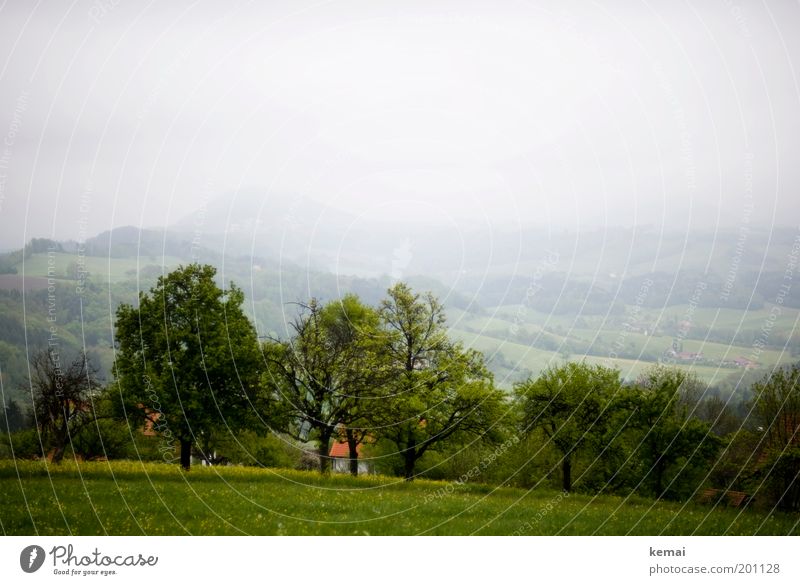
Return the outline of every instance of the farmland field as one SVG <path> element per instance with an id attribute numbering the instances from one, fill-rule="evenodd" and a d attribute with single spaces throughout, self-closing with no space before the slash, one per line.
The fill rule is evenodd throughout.
<path id="1" fill-rule="evenodd" d="M 134 278 L 137 271 L 147 265 L 165 267 L 167 271 L 181 263 L 179 258 L 168 256 L 164 257 L 118 258 L 111 258 L 99 256 L 85 256 L 81 257 L 76 254 L 60 253 L 50 255 L 39 253 L 33 255 L 24 262 L 17 265 L 18 272 L 28 277 L 32 276 L 43 277 L 48 276 L 48 270 L 52 270 L 55 278 L 65 278 L 65 272 L 71 264 L 82 264 L 83 269 L 97 282 L 117 282 L 126 278 Z"/>
<path id="2" fill-rule="evenodd" d="M 404 482 L 395 478 L 334 476 L 325 479 L 316 473 L 287 470 L 232 467 L 196 468 L 186 474 L 174 466 L 126 461 L 52 465 L 28 461 L 1 461 L 0 484 L 4 497 L 0 506 L 0 528 L 4 534 L 75 535 L 234 535 L 238 534 L 385 535 L 466 535 L 470 534 L 619 535 L 800 535 L 799 518 L 760 509 L 742 509 L 654 501 L 636 497 L 564 495 L 554 491 L 495 488 L 478 484 L 460 485 L 429 481 Z"/>
<path id="3" fill-rule="evenodd" d="M 449 310 L 451 334 L 469 346 L 484 352 L 488 357 L 499 353 L 519 370 L 524 368 L 536 374 L 550 365 L 568 359 L 585 359 L 589 362 L 618 368 L 625 379 L 632 380 L 669 350 L 676 338 L 657 327 L 646 334 L 629 329 L 631 307 L 628 307 L 628 316 L 590 315 L 580 317 L 549 314 L 513 305 L 487 308 L 484 315 L 476 315 L 455 309 Z M 686 337 L 680 341 L 684 351 L 701 353 L 705 359 L 694 363 L 673 363 L 679 368 L 691 371 L 708 384 L 714 384 L 737 372 L 736 368 L 719 366 L 720 361 L 752 356 L 760 367 L 769 369 L 795 361 L 798 357 L 788 348 L 759 348 L 756 356 L 753 343 L 731 339 L 726 342 Z M 717 331 L 723 330 L 748 339 L 758 336 L 767 322 L 770 335 L 792 339 L 800 321 L 800 311 L 783 306 L 775 318 L 770 308 L 750 310 L 691 308 L 692 326 Z M 637 325 L 681 321 L 690 310 L 686 305 L 675 305 L 657 311 L 652 309 L 641 310 L 635 317 Z M 496 372 L 500 384 L 507 387 L 514 378 L 514 374 L 507 371 Z M 512 334 L 516 329 L 525 331 L 529 339 L 522 339 Z"/>
<path id="4" fill-rule="evenodd" d="M 0 274 L 0 289 L 22 291 L 47 289 L 48 281 L 46 277 L 32 276 L 24 277 L 18 274 Z"/>

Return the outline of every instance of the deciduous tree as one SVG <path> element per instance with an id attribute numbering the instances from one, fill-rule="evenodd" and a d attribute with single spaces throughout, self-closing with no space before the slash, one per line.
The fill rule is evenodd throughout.
<path id="1" fill-rule="evenodd" d="M 317 440 L 321 471 L 326 474 L 330 468 L 329 448 L 331 439 L 338 429 L 347 429 L 351 463 L 357 474 L 356 447 L 366 435 L 374 410 L 381 407 L 378 391 L 386 372 L 378 344 L 377 316 L 373 309 L 361 303 L 355 295 L 348 295 L 324 306 L 315 299 L 299 307 L 301 311 L 292 323 L 293 337 L 287 340 L 272 340 L 264 345 L 264 353 L 270 366 L 263 385 L 280 409 L 283 430 L 302 440 L 312 437 Z"/>
<path id="2" fill-rule="evenodd" d="M 574 362 L 548 368 L 537 379 L 530 379 L 515 386 L 515 395 L 521 409 L 523 432 L 530 432 L 539 428 L 561 455 L 562 489 L 568 492 L 572 490 L 572 472 L 573 462 L 577 454 L 584 450 L 599 452 L 607 432 L 609 421 L 613 412 L 612 399 L 620 386 L 619 371 L 601 366 Z"/>
<path id="3" fill-rule="evenodd" d="M 66 448 L 84 426 L 94 421 L 94 407 L 92 399 L 99 394 L 100 386 L 96 378 L 97 372 L 83 352 L 68 363 L 62 362 L 62 356 L 55 348 L 47 348 L 36 353 L 31 360 L 31 371 L 28 386 L 32 394 L 35 421 L 41 433 L 44 445 L 52 450 L 52 462 L 59 463 L 63 458 Z"/>
<path id="4" fill-rule="evenodd" d="M 180 461 L 183 468 L 189 469 L 192 446 L 201 435 L 220 427 L 229 432 L 242 423 L 257 390 L 262 363 L 255 329 L 242 310 L 243 292 L 232 283 L 225 291 L 215 283 L 216 268 L 208 265 L 190 264 L 161 277 L 149 293 L 140 293 L 138 307 L 124 304 L 118 308 L 116 316 L 116 351 L 114 371 L 127 416 L 139 417 L 159 415 L 159 428 L 168 430 L 180 443 Z"/>
<path id="5" fill-rule="evenodd" d="M 689 477 L 697 470 L 707 468 L 715 459 L 724 442 L 711 429 L 710 425 L 693 416 L 691 405 L 696 403 L 698 381 L 695 376 L 676 368 L 655 365 L 645 372 L 631 392 L 628 407 L 634 409 L 630 427 L 639 434 L 635 456 L 642 467 L 645 481 L 650 484 L 653 495 L 659 498 L 666 494 L 668 478 L 673 491 L 679 490 L 681 484 L 678 474 Z"/>
<path id="6" fill-rule="evenodd" d="M 480 352 L 465 349 L 462 345 L 449 339 L 446 332 L 444 307 L 431 293 L 422 295 L 415 293 L 404 283 L 398 283 L 389 289 L 387 298 L 380 305 L 380 317 L 386 334 L 384 351 L 388 358 L 392 372 L 391 381 L 384 386 L 384 407 L 378 412 L 382 418 L 380 434 L 395 445 L 404 462 L 404 475 L 407 480 L 415 478 L 417 461 L 429 450 L 436 450 L 458 435 L 481 436 L 487 444 L 499 440 L 498 423 L 503 414 L 504 401 L 502 393 L 494 387 L 492 377 Z"/>
<path id="7" fill-rule="evenodd" d="M 760 477 L 764 478 L 773 500 L 783 509 L 790 510 L 800 509 L 800 363 L 787 367 L 779 368 L 752 386 L 754 413 L 758 421 L 762 448 L 765 456 L 758 466 Z"/>

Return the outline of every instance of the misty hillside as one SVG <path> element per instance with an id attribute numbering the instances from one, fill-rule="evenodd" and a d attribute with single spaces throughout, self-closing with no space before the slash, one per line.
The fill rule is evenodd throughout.
<path id="1" fill-rule="evenodd" d="M 737 230 L 681 231 L 670 226 L 588 229 L 577 232 L 531 224 L 521 225 L 454 226 L 434 218 L 391 221 L 348 213 L 307 197 L 272 194 L 253 190 L 234 193 L 212 200 L 162 233 L 160 239 L 168 244 L 147 247 L 181 251 L 191 243 L 233 257 L 253 257 L 262 262 L 287 263 L 340 274 L 399 279 L 415 275 L 429 276 L 464 294 L 493 302 L 504 285 L 511 291 L 537 272 L 561 273 L 561 281 L 583 281 L 607 291 L 613 296 L 622 295 L 642 277 L 654 274 L 665 287 L 654 304 L 687 302 L 682 280 L 708 279 L 713 287 L 725 289 L 725 300 L 719 298 L 719 306 L 745 307 L 769 297 L 778 273 L 781 279 L 796 240 L 794 230 L 744 228 Z M 708 294 L 703 303 L 714 303 L 713 295 Z"/>
<path id="2" fill-rule="evenodd" d="M 785 263 L 797 246 L 788 232 L 748 233 L 743 251 L 740 234 L 664 234 L 657 237 L 649 229 L 549 234 L 532 229 L 522 232 L 472 233 L 454 242 L 445 232 L 405 230 L 401 224 L 370 232 L 346 231 L 353 218 L 303 199 L 304 220 L 286 224 L 287 205 L 274 209 L 271 215 L 258 212 L 254 195 L 224 212 L 225 199 L 210 203 L 192 232 L 191 216 L 168 230 L 126 227 L 104 232 L 83 242 L 34 240 L 24 249 L 0 256 L 0 365 L 6 392 L 15 396 L 26 371 L 26 350 L 47 344 L 54 309 L 59 340 L 68 352 L 86 346 L 108 380 L 113 354 L 113 314 L 119 302 L 136 302 L 137 291 L 150 289 L 157 277 L 182 264 L 197 261 L 215 264 L 221 284 L 235 282 L 246 294 L 246 309 L 261 336 L 286 337 L 297 303 L 315 297 L 330 301 L 352 291 L 371 304 L 378 304 L 393 281 L 406 280 L 418 291 L 432 290 L 447 306 L 451 333 L 468 345 L 485 352 L 501 386 L 506 386 L 569 356 L 616 365 L 630 379 L 648 364 L 686 354 L 676 365 L 694 369 L 703 379 L 736 388 L 740 368 L 767 368 L 800 356 L 800 345 L 794 335 L 800 307 L 800 290 L 783 288 Z"/>

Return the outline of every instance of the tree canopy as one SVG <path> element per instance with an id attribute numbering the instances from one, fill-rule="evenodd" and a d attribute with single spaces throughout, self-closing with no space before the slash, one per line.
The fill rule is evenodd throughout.
<path id="1" fill-rule="evenodd" d="M 205 434 L 217 428 L 235 429 L 241 424 L 257 391 L 262 363 L 255 329 L 242 310 L 243 292 L 232 283 L 226 291 L 215 283 L 216 268 L 208 265 L 190 264 L 159 278 L 156 285 L 147 293 L 140 293 L 138 307 L 122 303 L 116 312 L 116 348 L 114 371 L 126 416 L 135 418 L 158 417 L 161 426 L 181 443 L 181 466 L 189 468 L 192 445 Z"/>
<path id="2" fill-rule="evenodd" d="M 492 376 L 480 352 L 466 349 L 460 344 L 449 339 L 446 332 L 444 307 L 430 292 L 423 295 L 415 293 L 403 282 L 391 287 L 379 310 L 382 326 L 385 332 L 385 351 L 392 373 L 390 381 L 384 388 L 386 395 L 385 406 L 380 412 L 381 422 L 380 435 L 394 443 L 404 462 L 404 476 L 409 480 L 414 478 L 416 463 L 427 451 L 439 448 L 450 438 L 460 434 L 480 436 L 488 443 L 498 440 L 497 425 L 503 413 L 504 395 L 494 387 Z"/>
<path id="3" fill-rule="evenodd" d="M 711 431 L 711 425 L 693 416 L 694 407 L 699 399 L 699 382 L 695 376 L 678 369 L 664 366 L 655 366 L 646 371 L 628 395 L 627 407 L 633 411 L 630 427 L 636 434 L 635 460 L 641 468 L 642 482 L 650 487 L 650 493 L 660 498 L 681 487 L 681 476 L 687 477 L 696 472 L 703 474 L 723 445 L 723 441 Z"/>
<path id="4" fill-rule="evenodd" d="M 789 367 L 780 368 L 752 386 L 752 408 L 759 426 L 760 442 L 760 450 L 764 455 L 759 464 L 758 475 L 765 491 L 771 492 L 772 499 L 782 508 L 788 510 L 800 510 L 800 364 L 795 364 Z"/>
<path id="5" fill-rule="evenodd" d="M 539 428 L 560 453 L 562 476 L 562 489 L 567 492 L 572 490 L 572 468 L 575 455 L 583 450 L 590 450 L 599 454 L 613 411 L 612 400 L 621 383 L 618 371 L 600 366 L 572 362 L 546 369 L 537 379 L 530 379 L 515 386 L 515 395 L 521 410 L 523 432 L 529 433 Z"/>
<path id="6" fill-rule="evenodd" d="M 45 447 L 52 449 L 52 461 L 58 463 L 62 460 L 66 448 L 81 429 L 94 420 L 93 398 L 99 393 L 100 385 L 96 378 L 96 372 L 83 351 L 70 362 L 63 361 L 60 353 L 54 348 L 48 348 L 38 351 L 31 360 L 31 372 L 28 385 L 32 394 L 35 421 L 41 433 L 42 442 Z"/>
<path id="7" fill-rule="evenodd" d="M 328 472 L 330 464 L 328 453 L 331 439 L 339 427 L 347 429 L 353 439 L 363 440 L 372 409 L 377 407 L 379 387 L 387 369 L 380 363 L 377 341 L 379 335 L 377 315 L 373 309 L 361 303 L 354 294 L 324 305 L 315 299 L 300 306 L 300 312 L 291 324 L 294 334 L 289 340 L 271 340 L 263 346 L 268 365 L 264 384 L 271 399 L 277 406 L 282 429 L 302 441 L 312 437 L 318 441 L 318 450 L 322 472 Z"/>

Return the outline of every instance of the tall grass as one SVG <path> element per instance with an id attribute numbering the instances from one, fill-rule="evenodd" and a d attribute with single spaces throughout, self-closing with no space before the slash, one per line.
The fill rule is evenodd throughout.
<path id="1" fill-rule="evenodd" d="M 1 461 L 0 466 L 0 527 L 5 534 L 77 535 L 128 535 L 341 534 L 411 534 L 611 534 L 698 534 L 711 535 L 798 534 L 797 518 L 761 511 L 678 504 L 612 496 L 564 495 L 553 491 L 532 491 L 472 484 L 462 485 L 425 481 L 407 483 L 392 477 L 321 476 L 315 473 L 290 470 L 235 467 L 196 468 L 187 473 L 175 466 L 125 461 L 82 463 L 66 462 L 59 466 L 27 461 Z"/>

